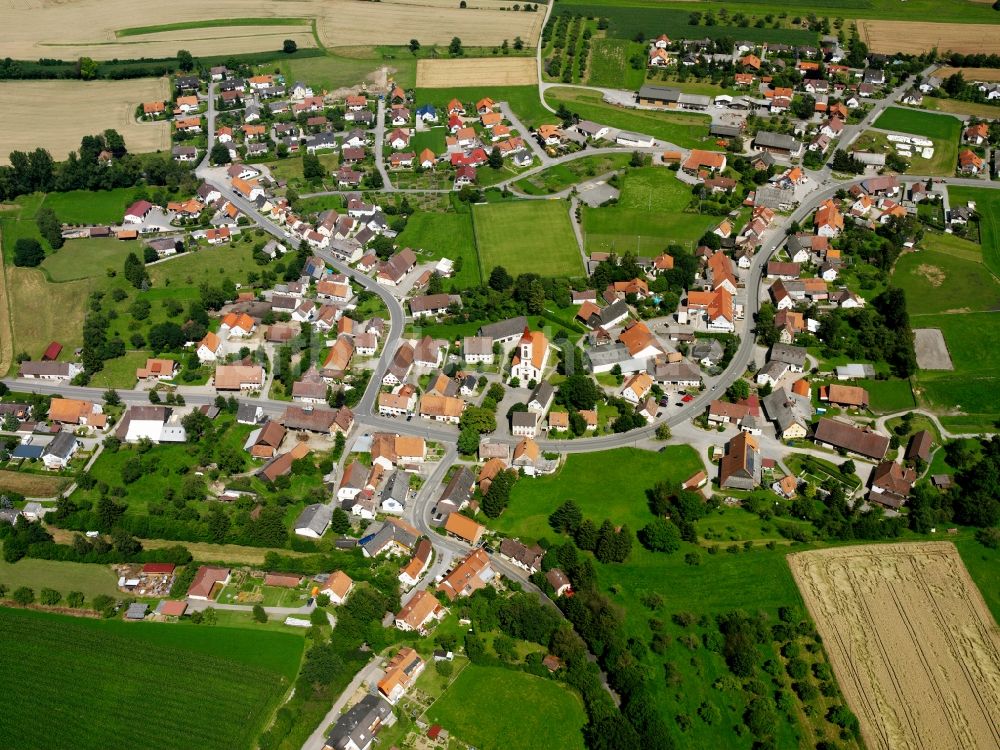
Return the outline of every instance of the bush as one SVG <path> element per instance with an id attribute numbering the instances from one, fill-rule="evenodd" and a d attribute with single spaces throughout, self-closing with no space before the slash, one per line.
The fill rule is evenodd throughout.
<path id="1" fill-rule="evenodd" d="M 40 593 L 40 600 L 42 604 L 49 606 L 55 606 L 61 601 L 62 597 L 58 591 L 50 588 L 43 588 Z"/>
<path id="2" fill-rule="evenodd" d="M 31 588 L 22 586 L 14 590 L 11 597 L 14 602 L 22 606 L 26 606 L 32 604 L 35 600 L 35 596 L 34 592 Z"/>
<path id="3" fill-rule="evenodd" d="M 15 242 L 14 257 L 14 265 L 21 267 L 36 267 L 41 264 L 45 257 L 45 253 L 40 243 L 36 240 L 32 238 L 20 238 Z"/>
<path id="4" fill-rule="evenodd" d="M 441 676 L 448 679 L 453 673 L 454 667 L 452 661 L 443 660 L 435 662 L 435 671 Z"/>

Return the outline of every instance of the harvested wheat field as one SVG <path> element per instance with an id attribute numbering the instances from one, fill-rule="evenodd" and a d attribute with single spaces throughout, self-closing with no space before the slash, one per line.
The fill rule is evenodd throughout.
<path id="1" fill-rule="evenodd" d="M 143 4 L 139 14 L 135 3 L 127 0 L 0 0 L 0 17 L 4 18 L 3 54 L 18 59 L 56 58 L 72 60 L 84 55 L 99 60 L 174 56 L 181 47 L 198 56 L 279 50 L 284 39 L 294 39 L 300 48 L 317 46 L 309 25 L 285 25 L 283 19 L 315 19 L 319 39 L 327 46 L 353 46 L 371 44 L 408 44 L 413 37 L 425 44 L 449 42 L 456 35 L 467 45 L 492 45 L 519 36 L 532 46 L 539 35 L 544 14 L 502 10 L 510 5 L 502 0 L 470 0 L 466 9 L 460 9 L 456 0 L 385 0 L 376 3 L 351 0 L 215 0 L 211 4 L 195 0 Z M 261 20 L 259 25 L 238 26 L 226 25 L 229 18 Z M 149 33 L 120 36 L 115 32 L 141 25 Z"/>
<path id="2" fill-rule="evenodd" d="M 135 121 L 135 109 L 141 102 L 169 98 L 168 80 L 147 78 L 118 81 L 0 81 L 0 164 L 7 164 L 9 152 L 13 150 L 32 150 L 37 147 L 47 148 L 57 161 L 65 159 L 69 151 L 78 149 L 82 136 L 113 128 L 119 131 L 131 153 L 147 152 L 170 148 L 169 123 L 142 123 Z"/>
<path id="3" fill-rule="evenodd" d="M 333 10 L 319 17 L 318 34 L 326 46 L 352 46 L 360 44 L 406 45 L 413 37 L 425 44 L 448 44 L 453 37 L 459 37 L 464 45 L 500 45 L 505 38 L 511 42 L 519 35 L 528 46 L 533 46 L 540 34 L 545 12 L 518 12 L 503 9 L 511 5 L 499 0 L 469 0 L 467 8 L 462 9 L 452 0 L 382 0 L 378 2 L 335 2 L 325 6 Z M 477 83 L 473 78 L 466 78 L 464 85 Z"/>
<path id="4" fill-rule="evenodd" d="M 872 51 L 889 54 L 897 52 L 921 54 L 935 47 L 943 54 L 949 51 L 964 53 L 1000 53 L 1000 26 L 988 24 L 961 24 L 857 19 L 858 33 Z"/>
<path id="5" fill-rule="evenodd" d="M 996 82 L 1000 81 L 1000 69 L 986 68 L 966 68 L 944 67 L 935 71 L 934 76 L 942 79 L 942 80 L 956 73 L 961 72 L 967 81 L 973 81 Z"/>
<path id="6" fill-rule="evenodd" d="M 1000 744 L 1000 633 L 953 544 L 945 542 L 844 547 L 793 554 L 788 557 L 792 572 L 824 643 L 844 695 L 859 720 L 865 743 L 872 750 L 995 750 Z"/>
<path id="7" fill-rule="evenodd" d="M 486 87 L 503 86 L 534 85 L 537 81 L 537 66 L 534 58 L 520 57 L 522 58 L 446 59 L 418 59 L 416 84 L 420 88 L 441 88 L 462 87 L 474 84 Z"/>

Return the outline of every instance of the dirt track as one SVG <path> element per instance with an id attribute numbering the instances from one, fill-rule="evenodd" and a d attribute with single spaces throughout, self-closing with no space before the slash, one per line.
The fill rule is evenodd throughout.
<path id="1" fill-rule="evenodd" d="M 823 640 L 844 695 L 859 719 L 865 743 L 873 750 L 994 750 L 1000 746 L 1000 634 L 982 598 L 968 574 L 954 546 L 946 542 L 856 546 L 799 553 L 788 557 L 794 577 Z"/>

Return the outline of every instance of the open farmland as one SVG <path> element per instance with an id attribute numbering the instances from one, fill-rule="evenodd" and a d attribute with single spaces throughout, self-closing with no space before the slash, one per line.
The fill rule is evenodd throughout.
<path id="1" fill-rule="evenodd" d="M 4 650 L 0 658 L 0 682 L 9 704 L 0 721 L 0 733 L 7 747 L 42 747 L 107 748 L 111 737 L 121 747 L 189 748 L 194 736 L 200 748 L 248 748 L 297 671 L 304 641 L 290 634 L 166 624 L 138 624 L 70 618 L 28 611 L 0 609 L 0 630 L 19 647 Z M 40 722 L 32 706 L 45 705 L 48 719 Z"/>
<path id="2" fill-rule="evenodd" d="M 917 543 L 913 544 L 869 545 L 807 552 L 789 556 L 792 572 L 820 633 L 847 701 L 859 718 L 866 745 L 874 750 L 923 747 L 960 750 L 996 748 L 1000 741 L 1000 633 L 952 543 Z"/>
<path id="3" fill-rule="evenodd" d="M 9 152 L 16 150 L 33 150 L 39 147 L 48 149 L 56 160 L 64 160 L 69 151 L 78 149 L 82 136 L 113 128 L 122 135 L 129 150 L 135 153 L 161 150 L 170 147 L 169 123 L 137 123 L 134 116 L 136 106 L 142 102 L 167 98 L 170 91 L 166 79 L 136 79 L 121 81 L 0 81 L 0 164 L 7 164 Z M 45 103 L 45 115 L 40 117 L 38 108 L 40 101 Z"/>
<path id="4" fill-rule="evenodd" d="M 857 20 L 859 34 L 872 51 L 889 54 L 900 52 L 912 54 L 922 54 L 935 47 L 942 53 L 953 51 L 967 54 L 976 53 L 990 54 L 1000 52 L 1000 30 L 996 25 L 981 24 L 871 20 Z"/>
<path id="5" fill-rule="evenodd" d="M 498 59 L 487 58 L 475 59 L 422 59 L 417 62 L 417 86 L 423 88 L 441 88 L 465 86 L 472 81 L 478 82 L 483 86 L 514 86 L 535 84 L 537 80 L 536 59 L 527 57 L 507 57 Z"/>
<path id="6" fill-rule="evenodd" d="M 563 201 L 523 201 L 519 202 L 476 205 L 473 209 L 473 223 L 483 274 L 488 276 L 494 267 L 503 266 L 514 276 L 523 273 L 536 273 L 543 276 L 579 276 L 583 270 L 582 261 L 569 216 L 569 205 Z"/>
<path id="7" fill-rule="evenodd" d="M 267 0 L 221 0 L 208 4 L 191 0 L 145 5 L 137 16 L 134 4 L 121 0 L 73 0 L 43 4 L 0 0 L 4 22 L 4 54 L 16 59 L 30 60 L 45 57 L 71 60 L 85 55 L 97 60 L 173 57 L 180 48 L 199 56 L 280 50 L 284 39 L 294 39 L 300 48 L 323 46 L 353 46 L 369 44 L 406 45 L 412 37 L 424 43 L 447 43 L 457 35 L 468 45 L 496 45 L 519 36 L 532 46 L 539 35 L 544 12 L 527 13 L 504 10 L 510 4 L 497 0 L 476 0 L 463 10 L 452 0 L 387 0 L 375 4 L 345 0 L 288 0 L 276 4 Z M 308 24 L 315 20 L 316 36 Z M 235 25 L 227 19 L 241 19 Z"/>
<path id="8" fill-rule="evenodd" d="M 961 72 L 967 81 L 974 81 L 996 82 L 1000 81 L 1000 69 L 992 68 L 967 68 L 943 67 L 935 71 L 935 77 L 939 77 L 943 80 L 952 75 Z"/>

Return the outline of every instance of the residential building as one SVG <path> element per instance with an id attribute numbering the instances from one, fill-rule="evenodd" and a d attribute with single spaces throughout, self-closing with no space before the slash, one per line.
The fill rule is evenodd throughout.
<path id="1" fill-rule="evenodd" d="M 437 590 L 445 594 L 450 601 L 470 595 L 476 591 L 487 586 L 496 576 L 486 552 L 482 549 L 476 549 L 471 552 L 449 572 L 438 586 Z"/>
<path id="2" fill-rule="evenodd" d="M 423 635 L 432 621 L 441 619 L 446 611 L 432 594 L 425 590 L 419 590 L 402 607 L 400 611 L 395 615 L 394 622 L 396 628 L 405 632 L 417 632 Z"/>
<path id="3" fill-rule="evenodd" d="M 727 442 L 726 453 L 720 461 L 720 488 L 750 490 L 760 485 L 761 475 L 761 459 L 759 446 L 754 438 L 744 431 Z"/>
<path id="4" fill-rule="evenodd" d="M 884 457 L 889 445 L 889 438 L 871 430 L 859 428 L 852 424 L 828 418 L 824 418 L 819 421 L 814 434 L 814 441 L 827 448 L 840 449 L 875 460 L 880 460 Z"/>

